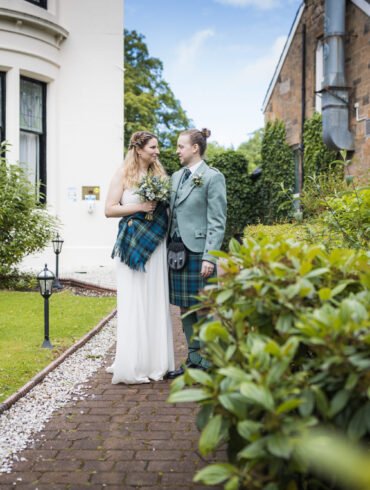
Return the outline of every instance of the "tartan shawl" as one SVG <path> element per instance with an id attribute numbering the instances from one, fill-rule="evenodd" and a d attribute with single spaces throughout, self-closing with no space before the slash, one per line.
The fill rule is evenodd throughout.
<path id="1" fill-rule="evenodd" d="M 166 206 L 159 202 L 153 214 L 153 220 L 151 221 L 145 219 L 146 212 L 140 212 L 124 217 L 120 220 L 117 238 L 112 253 L 112 259 L 116 256 L 120 257 L 121 261 L 128 265 L 131 269 L 145 272 L 145 265 L 147 261 L 156 248 L 166 235 L 168 224 L 168 216 Z"/>

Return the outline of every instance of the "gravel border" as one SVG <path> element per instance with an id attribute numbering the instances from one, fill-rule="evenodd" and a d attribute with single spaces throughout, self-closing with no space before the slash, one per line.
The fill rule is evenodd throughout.
<path id="1" fill-rule="evenodd" d="M 106 354 L 115 342 L 116 330 L 116 322 L 113 318 L 94 336 L 82 347 L 69 356 L 57 367 L 52 371 L 37 385 L 8 409 L 0 415 L 0 473 L 10 473 L 14 462 L 20 460 L 16 453 L 30 446 L 34 441 L 38 441 L 37 435 L 43 428 L 54 412 L 65 405 L 71 400 L 76 401 L 85 399 L 88 395 L 84 390 L 90 387 L 85 384 L 90 378 L 104 363 Z"/>
<path id="2" fill-rule="evenodd" d="M 19 460 L 17 453 L 30 446 L 33 442 L 38 440 L 37 435 L 43 428 L 54 412 L 65 405 L 71 400 L 76 401 L 83 399 L 87 396 L 84 391 L 88 386 L 81 386 L 103 365 L 105 356 L 116 340 L 116 308 L 89 332 L 37 375 L 19 390 L 3 402 L 0 406 L 0 473 L 10 473 L 14 462 Z M 95 288 L 94 284 L 84 283 L 83 286 Z M 78 286 L 82 286 L 81 282 Z"/>
<path id="3" fill-rule="evenodd" d="M 105 326 L 116 314 L 117 310 L 114 309 L 89 332 L 73 345 L 64 352 L 47 366 L 16 392 L 14 393 L 3 402 L 0 405 L 0 415 L 11 407 L 17 401 L 24 396 L 46 377 L 46 376 L 58 366 L 69 356 L 85 344 Z"/>

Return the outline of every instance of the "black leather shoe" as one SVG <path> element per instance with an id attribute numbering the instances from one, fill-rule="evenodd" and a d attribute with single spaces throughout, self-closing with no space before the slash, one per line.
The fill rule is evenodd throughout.
<path id="1" fill-rule="evenodd" d="M 174 379 L 183 374 L 184 374 L 184 369 L 181 367 L 172 371 L 169 371 L 165 374 L 164 379 Z"/>

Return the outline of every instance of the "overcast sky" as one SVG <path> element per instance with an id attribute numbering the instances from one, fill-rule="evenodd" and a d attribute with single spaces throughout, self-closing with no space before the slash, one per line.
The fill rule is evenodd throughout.
<path id="1" fill-rule="evenodd" d="M 263 126 L 262 102 L 301 0 L 125 0 L 125 28 L 138 31 L 145 36 L 150 55 L 159 58 L 163 62 L 165 79 L 196 127 L 208 127 L 212 132 L 212 139 L 225 146 L 237 146 L 248 138 L 253 131 Z"/>

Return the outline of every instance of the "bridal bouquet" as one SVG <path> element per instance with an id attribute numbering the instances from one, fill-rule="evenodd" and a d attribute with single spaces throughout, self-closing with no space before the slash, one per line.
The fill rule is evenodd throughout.
<path id="1" fill-rule="evenodd" d="M 171 185 L 169 177 L 159 176 L 155 176 L 149 173 L 143 177 L 139 183 L 138 190 L 135 192 L 141 197 L 142 201 L 157 201 L 163 203 L 168 203 L 170 199 L 171 189 Z M 145 219 L 149 220 L 153 220 L 153 213 L 146 213 Z"/>

